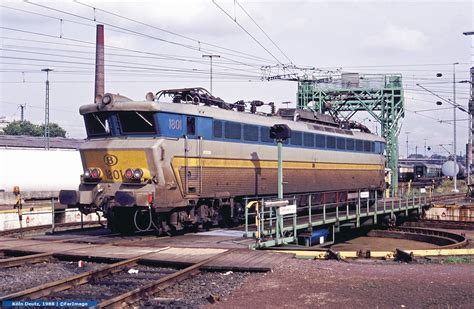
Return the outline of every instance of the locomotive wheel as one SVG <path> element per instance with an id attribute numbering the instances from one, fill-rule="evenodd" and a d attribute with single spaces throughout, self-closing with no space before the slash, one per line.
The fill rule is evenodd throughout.
<path id="1" fill-rule="evenodd" d="M 232 221 L 231 214 L 230 205 L 225 205 L 221 207 L 220 207 L 219 211 L 218 220 L 218 225 L 222 227 L 227 228 L 231 227 L 233 222 Z"/>

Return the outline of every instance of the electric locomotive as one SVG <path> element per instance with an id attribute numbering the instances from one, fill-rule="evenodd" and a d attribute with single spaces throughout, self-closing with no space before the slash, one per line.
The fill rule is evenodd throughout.
<path id="1" fill-rule="evenodd" d="M 155 95 L 149 92 L 146 101 L 134 101 L 122 96 L 107 94 L 98 103 L 81 106 L 80 111 L 84 118 L 88 139 L 79 147 L 84 170 L 78 190 L 64 190 L 60 192 L 60 202 L 71 207 L 77 207 L 84 213 L 102 211 L 112 229 L 123 232 L 154 229 L 163 232 L 178 231 L 188 226 L 195 227 L 218 223 L 228 224 L 242 217 L 244 197 L 277 195 L 277 160 L 276 143 L 270 136 L 270 128 L 275 124 L 286 124 L 292 129 L 291 137 L 283 145 L 284 194 L 336 191 L 356 192 L 360 190 L 381 191 L 385 188 L 384 171 L 385 165 L 384 152 L 385 142 L 383 138 L 362 130 L 351 129 L 354 125 L 335 122 L 330 116 L 296 109 L 280 109 L 276 114 L 273 104 L 271 113 L 258 113 L 256 107 L 264 104 L 260 101 L 250 101 L 250 113 L 245 111 L 245 102 L 227 103 L 211 95 L 202 88 L 162 90 Z M 164 96 L 172 96 L 172 102 L 163 103 Z"/>

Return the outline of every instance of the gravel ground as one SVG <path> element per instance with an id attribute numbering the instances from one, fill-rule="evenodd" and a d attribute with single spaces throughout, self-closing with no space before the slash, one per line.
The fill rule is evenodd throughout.
<path id="1" fill-rule="evenodd" d="M 217 303 L 209 306 L 211 308 L 312 308 L 317 307 L 336 308 L 473 308 L 474 300 L 474 264 L 469 263 L 461 264 L 434 263 L 430 264 L 405 264 L 394 262 L 363 260 L 348 262 L 291 259 L 283 265 L 279 265 L 274 271 L 248 280 L 240 289 L 234 291 L 231 295 Z"/>
<path id="2" fill-rule="evenodd" d="M 156 295 L 151 299 L 144 301 L 139 304 L 139 308 L 200 308 L 207 304 L 226 300 L 230 293 L 239 288 L 246 282 L 251 281 L 260 275 L 258 274 L 247 273 L 241 272 L 203 272 L 194 277 L 171 287 Z"/>
<path id="3" fill-rule="evenodd" d="M 136 266 L 126 268 L 122 271 L 115 273 L 115 274 L 98 279 L 87 284 L 82 285 L 76 288 L 56 293 L 50 298 L 56 300 L 92 300 L 100 302 L 104 300 L 121 294 L 142 286 L 150 282 L 155 281 L 169 274 L 176 272 L 176 269 L 168 268 L 153 267 L 141 265 L 134 265 Z M 138 271 L 138 273 L 129 273 L 129 270 Z"/>
<path id="4" fill-rule="evenodd" d="M 84 268 L 79 268 L 77 262 L 66 262 L 53 260 L 53 262 L 46 262 L 4 269 L 0 269 L 0 296 L 2 296 L 30 288 L 38 286 L 45 283 L 65 278 L 84 272 L 93 270 L 101 267 L 105 264 L 93 263 L 88 263 Z"/>

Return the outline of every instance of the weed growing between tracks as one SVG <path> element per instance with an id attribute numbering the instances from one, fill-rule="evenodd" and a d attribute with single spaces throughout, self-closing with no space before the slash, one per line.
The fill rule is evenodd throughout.
<path id="1" fill-rule="evenodd" d="M 447 257 L 444 261 L 444 263 L 449 264 L 458 264 L 471 263 L 471 257 L 463 256 L 449 256 L 451 257 Z"/>
<path id="2" fill-rule="evenodd" d="M 446 179 L 442 181 L 442 182 L 435 190 L 436 193 L 446 194 L 447 193 L 452 193 L 454 184 L 452 180 Z M 467 186 L 465 181 L 463 180 L 457 180 L 457 187 L 460 193 L 461 192 L 467 192 Z"/>

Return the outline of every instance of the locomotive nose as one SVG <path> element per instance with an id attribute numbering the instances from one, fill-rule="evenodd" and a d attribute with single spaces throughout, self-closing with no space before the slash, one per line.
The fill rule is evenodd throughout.
<path id="1" fill-rule="evenodd" d="M 122 150 L 105 149 L 101 150 L 84 150 L 82 155 L 86 168 L 83 178 L 84 182 L 94 182 L 117 183 L 124 182 L 141 183 L 145 183 L 151 179 L 145 150 Z"/>

